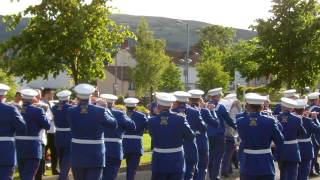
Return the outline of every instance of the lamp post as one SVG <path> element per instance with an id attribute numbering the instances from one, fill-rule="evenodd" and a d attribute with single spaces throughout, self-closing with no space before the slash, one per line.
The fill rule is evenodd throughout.
<path id="1" fill-rule="evenodd" d="M 177 24 L 186 24 L 187 32 L 187 43 L 185 59 L 184 64 L 185 62 L 185 69 L 184 73 L 185 79 L 185 86 L 187 91 L 189 88 L 189 63 L 193 61 L 190 59 L 189 58 L 189 45 L 190 47 L 189 42 L 190 44 L 189 39 L 190 41 L 189 25 L 188 23 L 181 20 L 177 20 Z"/>

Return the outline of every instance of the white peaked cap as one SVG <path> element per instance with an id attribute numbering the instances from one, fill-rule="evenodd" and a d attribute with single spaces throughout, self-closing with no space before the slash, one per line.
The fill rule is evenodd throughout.
<path id="1" fill-rule="evenodd" d="M 162 106 L 168 107 L 172 106 L 173 102 L 175 102 L 177 100 L 175 96 L 168 93 L 156 93 L 157 104 L 158 104 Z"/>
<path id="2" fill-rule="evenodd" d="M 308 99 L 312 100 L 319 99 L 319 97 L 320 93 L 318 92 L 315 92 L 308 94 Z"/>
<path id="3" fill-rule="evenodd" d="M 295 108 L 296 104 L 296 100 L 290 99 L 291 98 L 282 97 L 281 100 L 281 106 L 283 106 L 287 108 Z"/>
<path id="4" fill-rule="evenodd" d="M 74 91 L 77 93 L 77 97 L 80 99 L 87 100 L 85 99 L 89 99 L 92 94 L 95 91 L 95 87 L 89 84 L 78 84 L 78 85 L 74 87 Z"/>
<path id="5" fill-rule="evenodd" d="M 207 94 L 211 96 L 221 95 L 223 90 L 224 89 L 220 87 L 218 88 L 217 88 L 209 90 Z"/>
<path id="6" fill-rule="evenodd" d="M 58 92 L 56 95 L 60 101 L 65 101 L 69 100 L 69 98 L 72 93 L 72 92 L 68 90 L 65 90 Z"/>
<path id="7" fill-rule="evenodd" d="M 201 98 L 203 94 L 204 95 L 205 94 L 204 91 L 197 89 L 191 89 L 193 90 L 189 90 L 188 93 L 192 96 L 189 98 Z"/>
<path id="8" fill-rule="evenodd" d="M 245 99 L 246 103 L 254 105 L 260 105 L 265 104 L 263 103 L 267 100 L 266 96 L 262 96 L 256 93 L 249 93 L 245 95 Z"/>
<path id="9" fill-rule="evenodd" d="M 105 100 L 109 103 L 114 103 L 118 98 L 118 97 L 112 94 L 100 94 L 100 98 L 106 99 Z"/>
<path id="10" fill-rule="evenodd" d="M 237 95 L 234 93 L 232 93 L 227 95 L 223 98 L 226 99 L 237 99 Z"/>
<path id="11" fill-rule="evenodd" d="M 291 90 L 287 90 L 283 92 L 284 96 L 285 98 L 286 96 L 286 98 L 295 96 L 296 90 L 294 89 L 289 89 Z"/>
<path id="12" fill-rule="evenodd" d="M 296 99 L 296 101 L 295 108 L 298 109 L 305 109 L 305 108 L 307 105 L 307 103 L 305 99 Z"/>
<path id="13" fill-rule="evenodd" d="M 7 92 L 10 88 L 8 85 L 0 83 L 0 95 L 6 95 Z"/>
<path id="14" fill-rule="evenodd" d="M 24 89 L 20 91 L 21 95 L 22 95 L 22 99 L 31 100 L 37 96 L 38 95 L 39 95 L 37 91 L 33 89 Z"/>
<path id="15" fill-rule="evenodd" d="M 181 91 L 177 91 L 172 94 L 176 97 L 177 101 L 182 102 L 188 102 L 190 97 L 191 97 L 191 94 L 187 92 Z"/>
<path id="16" fill-rule="evenodd" d="M 125 99 L 124 100 L 125 106 L 128 107 L 136 107 L 136 106 L 139 102 L 140 101 L 136 98 L 127 98 Z"/>

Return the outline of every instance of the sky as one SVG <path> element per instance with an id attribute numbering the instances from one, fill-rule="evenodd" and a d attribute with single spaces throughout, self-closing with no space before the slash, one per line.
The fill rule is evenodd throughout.
<path id="1" fill-rule="evenodd" d="M 112 0 L 114 1 L 110 4 L 118 9 L 113 12 L 133 15 L 156 16 L 187 20 L 194 20 L 236 28 L 248 29 L 250 25 L 254 24 L 256 19 L 261 18 L 266 18 L 270 16 L 269 10 L 271 9 L 271 0 Z M 9 0 L 0 0 L 0 14 L 2 15 L 16 13 L 21 11 L 30 5 L 38 4 L 41 0 L 21 0 L 18 2 L 14 0 L 13 3 Z"/>

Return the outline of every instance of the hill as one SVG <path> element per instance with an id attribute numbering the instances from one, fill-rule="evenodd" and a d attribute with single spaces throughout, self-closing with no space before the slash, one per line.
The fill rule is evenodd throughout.
<path id="1" fill-rule="evenodd" d="M 187 31 L 186 24 L 177 23 L 177 20 L 168 18 L 146 16 L 145 18 L 149 24 L 150 29 L 153 31 L 156 38 L 162 38 L 166 40 L 167 44 L 167 49 L 172 50 L 177 50 L 182 51 L 186 49 L 186 44 Z M 136 16 L 121 14 L 114 14 L 110 17 L 119 24 L 125 24 L 129 25 L 130 29 L 133 31 L 135 31 L 140 20 L 142 16 Z M 190 45 L 195 44 L 199 39 L 198 33 L 200 29 L 206 26 L 211 25 L 203 22 L 188 20 L 184 22 L 189 24 L 190 30 Z M 11 32 L 5 32 L 5 26 L 0 23 L 0 41 L 3 41 L 18 33 L 26 26 L 28 18 L 24 18 L 22 22 L 18 26 L 15 31 Z M 247 40 L 253 37 L 256 33 L 251 31 L 240 29 L 235 29 L 236 34 L 235 41 L 242 39 Z"/>

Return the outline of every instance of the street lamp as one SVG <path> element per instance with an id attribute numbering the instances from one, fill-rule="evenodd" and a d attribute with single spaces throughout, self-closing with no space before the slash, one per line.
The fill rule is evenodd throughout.
<path id="1" fill-rule="evenodd" d="M 189 58 L 189 40 L 190 36 L 189 33 L 190 35 L 189 30 L 190 32 L 189 28 L 189 24 L 188 23 L 181 20 L 177 20 L 176 23 L 179 24 L 186 24 L 187 32 L 187 50 L 184 63 L 185 63 L 185 65 L 186 69 L 184 73 L 185 77 L 185 82 L 186 90 L 187 90 L 190 88 L 188 87 L 189 83 L 189 78 L 188 80 L 189 76 L 188 78 L 189 74 L 188 76 L 189 72 L 189 63 L 193 61 L 190 59 Z"/>

